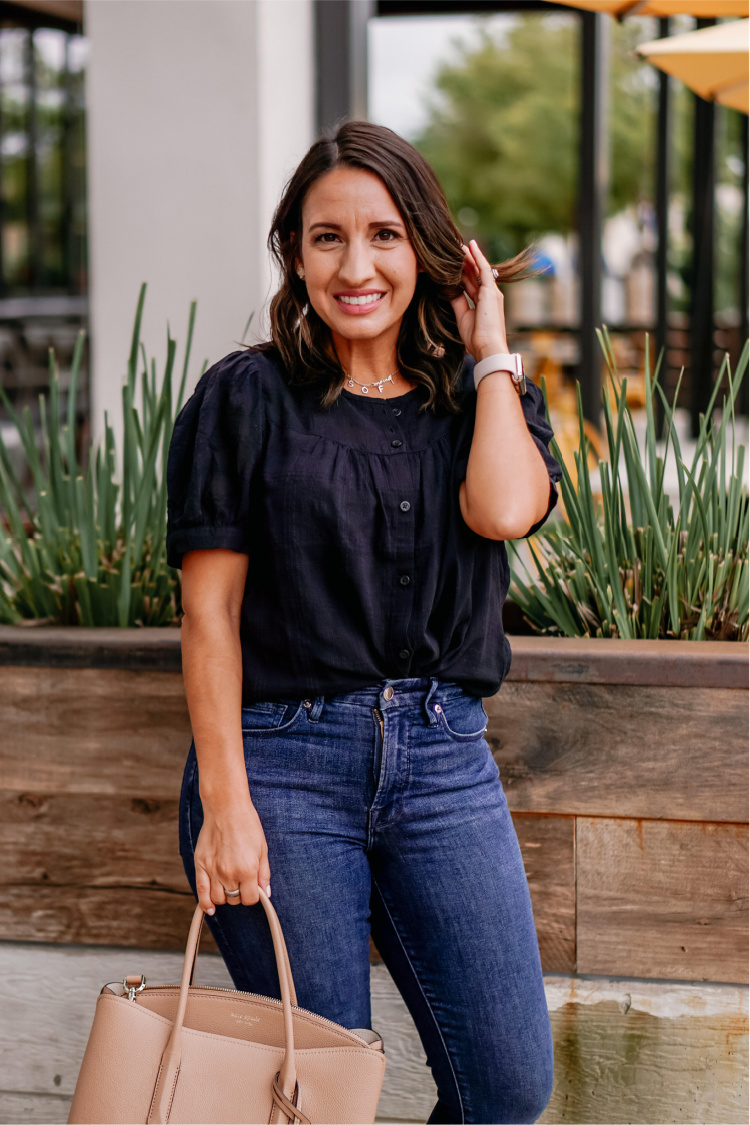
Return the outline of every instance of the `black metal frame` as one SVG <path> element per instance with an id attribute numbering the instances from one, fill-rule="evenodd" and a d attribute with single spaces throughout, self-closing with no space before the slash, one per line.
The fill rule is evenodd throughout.
<path id="1" fill-rule="evenodd" d="M 25 32 L 24 54 L 26 83 L 29 93 L 26 130 L 29 139 L 26 161 L 26 218 L 29 234 L 29 294 L 44 293 L 48 288 L 49 280 L 45 274 L 38 169 L 36 156 L 38 131 L 36 58 L 33 43 L 34 32 L 41 28 L 63 31 L 66 35 L 63 79 L 64 101 L 61 148 L 62 174 L 62 195 L 59 233 L 62 258 L 62 272 L 67 281 L 63 288 L 72 295 L 78 292 L 73 272 L 75 267 L 73 222 L 74 210 L 73 141 L 73 87 L 70 68 L 70 36 L 79 33 L 72 22 L 53 18 L 46 21 L 43 13 L 25 9 L 16 9 L 15 5 L 0 2 L 0 31 L 11 26 Z M 0 299 L 13 295 L 5 274 L 1 237 L 0 240 Z M 27 19 L 2 23 L 3 11 L 7 15 L 8 9 L 27 14 Z M 0 230 L 4 221 L 2 188 L 3 162 L 0 156 Z"/>
<path id="2" fill-rule="evenodd" d="M 31 29 L 46 28 L 63 31 L 72 34 L 83 35 L 83 28 L 82 21 L 73 20 L 56 15 L 49 11 L 29 8 L 24 5 L 14 3 L 9 0 L 0 0 L 0 26 L 26 27 Z"/>
<path id="3" fill-rule="evenodd" d="M 611 18 L 604 13 L 581 12 L 581 30 L 582 78 L 579 159 L 579 189 L 578 212 L 580 308 L 580 376 L 582 404 L 584 416 L 598 426 L 601 410 L 601 386 L 602 352 L 595 329 L 601 324 L 602 302 L 602 236 L 604 205 L 608 188 L 607 127 L 609 71 L 608 38 L 603 20 Z"/>
<path id="4" fill-rule="evenodd" d="M 744 168 L 743 175 L 743 215 L 741 235 L 739 294 L 740 308 L 740 348 L 748 338 L 749 331 L 748 320 L 748 291 L 749 249 L 750 233 L 748 225 L 748 217 L 750 209 L 750 195 L 749 188 L 750 178 L 748 145 L 749 121 L 748 115 L 742 114 L 742 156 Z M 738 399 L 739 410 L 747 415 L 750 398 L 749 377 L 745 377 Z"/>
<path id="5" fill-rule="evenodd" d="M 655 207 L 658 238 L 656 253 L 657 299 L 656 347 L 652 359 L 654 366 L 662 349 L 664 353 L 659 373 L 659 383 L 663 390 L 666 385 L 668 338 L 668 296 L 667 285 L 668 263 L 668 215 L 671 180 L 671 155 L 669 141 L 672 118 L 672 104 L 670 78 L 668 74 L 659 70 Z M 666 412 L 658 393 L 655 398 L 655 422 L 657 433 L 662 432 Z M 659 39 L 670 36 L 670 18 L 659 19 Z"/>
<path id="6" fill-rule="evenodd" d="M 315 85 L 315 121 L 318 135 L 347 118 L 365 118 L 367 111 L 367 55 L 366 28 L 368 19 L 376 13 L 374 0 L 315 0 L 314 9 L 315 56 L 316 62 Z"/>
<path id="7" fill-rule="evenodd" d="M 694 94 L 694 118 L 692 217 L 693 245 L 691 276 L 691 343 L 690 400 L 691 434 L 695 439 L 699 432 L 699 415 L 706 409 L 713 385 L 714 351 L 714 241 L 715 227 L 714 216 L 715 172 L 715 104 Z M 717 19 L 697 19 L 696 28 L 714 26 Z"/>

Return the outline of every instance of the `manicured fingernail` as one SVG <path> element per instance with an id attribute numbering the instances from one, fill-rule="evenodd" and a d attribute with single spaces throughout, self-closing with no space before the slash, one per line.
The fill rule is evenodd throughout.
<path id="1" fill-rule="evenodd" d="M 272 897 L 271 896 L 271 885 L 269 884 L 266 889 L 266 893 L 268 898 Z"/>
<path id="2" fill-rule="evenodd" d="M 214 915 L 215 913 L 215 907 L 213 906 L 206 912 L 210 915 Z"/>

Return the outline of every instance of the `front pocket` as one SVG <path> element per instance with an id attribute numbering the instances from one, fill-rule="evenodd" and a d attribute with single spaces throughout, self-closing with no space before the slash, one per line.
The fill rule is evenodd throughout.
<path id="1" fill-rule="evenodd" d="M 292 726 L 304 710 L 304 700 L 298 701 L 260 701 L 241 708 L 242 735 L 261 733 L 271 734 L 286 731 Z"/>
<path id="2" fill-rule="evenodd" d="M 488 718 L 481 698 L 465 692 L 440 701 L 434 706 L 441 726 L 448 736 L 455 741 L 468 742 L 482 738 L 487 728 Z"/>

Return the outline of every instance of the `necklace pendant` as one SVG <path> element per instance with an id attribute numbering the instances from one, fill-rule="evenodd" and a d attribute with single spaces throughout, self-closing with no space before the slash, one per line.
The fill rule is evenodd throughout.
<path id="1" fill-rule="evenodd" d="M 353 388 L 354 384 L 352 379 L 350 376 L 347 386 L 351 388 L 352 386 Z"/>
<path id="2" fill-rule="evenodd" d="M 367 387 L 363 387 L 362 389 L 362 393 L 364 394 L 368 394 L 369 392 Z"/>

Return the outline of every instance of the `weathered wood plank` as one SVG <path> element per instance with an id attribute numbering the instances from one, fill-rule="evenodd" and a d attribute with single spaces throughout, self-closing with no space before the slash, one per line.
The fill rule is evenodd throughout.
<path id="1" fill-rule="evenodd" d="M 61 791 L 103 793 L 153 799 L 178 798 L 184 765 L 192 738 L 181 673 L 155 673 L 147 676 L 135 671 L 0 666 L 0 729 L 3 733 L 0 757 L 0 788 L 44 792 Z"/>
<path id="2" fill-rule="evenodd" d="M 513 813 L 513 821 L 520 844 L 530 891 L 542 964 L 544 972 L 572 972 L 575 968 L 575 869 L 574 846 L 575 818 Z"/>
<path id="3" fill-rule="evenodd" d="M 160 912 L 156 928 L 141 908 L 133 912 L 133 891 L 190 893 L 178 848 L 178 801 L 70 793 L 43 794 L 0 790 L 0 918 L 8 885 L 14 887 L 16 898 L 24 886 L 39 910 L 38 894 L 61 891 L 67 900 L 66 921 L 60 920 L 58 931 L 67 935 L 63 940 L 83 943 L 92 939 L 91 918 L 70 911 L 81 892 L 107 888 L 127 891 L 124 908 L 106 916 L 106 931 L 96 926 L 94 933 L 97 943 L 163 948 L 169 918 L 177 928 L 170 936 L 167 948 L 179 948 L 185 939 L 185 911 Z M 573 853 L 574 819 L 517 814 L 514 818 L 529 881 L 545 971 L 572 971 L 575 959 L 575 914 Z M 20 930 L 7 921 L 1 934 L 5 940 L 50 940 L 48 915 L 35 913 L 20 920 Z M 371 941 L 375 962 L 381 960 Z"/>
<path id="4" fill-rule="evenodd" d="M 507 680 L 657 686 L 709 687 L 747 689 L 750 685 L 748 660 L 750 648 L 747 642 L 677 641 L 658 639 L 640 639 L 522 636 L 511 636 L 512 661 Z"/>
<path id="5" fill-rule="evenodd" d="M 505 682 L 497 695 L 484 701 L 489 720 L 487 733 L 511 809 L 515 811 L 736 822 L 748 821 L 747 753 L 748 747 L 748 693 L 732 689 L 612 686 L 595 684 Z"/>
<path id="6" fill-rule="evenodd" d="M 547 977 L 545 984 L 555 1046 L 555 1078 L 552 1098 L 538 1122 L 578 1125 L 692 1123 L 699 1125 L 745 1125 L 748 1112 L 748 1018 L 747 989 L 738 986 L 694 985 L 621 979 Z"/>
<path id="7" fill-rule="evenodd" d="M 593 818 L 576 819 L 577 906 L 577 970 L 583 973 L 613 973 L 644 977 L 736 982 L 748 981 L 748 833 L 745 825 Z"/>
<path id="8" fill-rule="evenodd" d="M 72 1100 L 72 1096 L 61 1096 L 6 1092 L 0 1090 L 0 1125 L 64 1125 L 67 1121 Z"/>
<path id="9" fill-rule="evenodd" d="M 69 668 L 129 668 L 135 670 L 181 671 L 181 643 L 179 626 L 134 628 L 35 626 L 31 627 L 0 625 L 0 665 Z"/>
<path id="10" fill-rule="evenodd" d="M 508 678 L 513 681 L 530 680 L 570 682 L 748 688 L 748 643 L 612 639 L 608 638 L 514 636 L 511 631 L 512 663 Z M 134 629 L 39 626 L 32 627 L 0 626 L 0 665 L 61 667 L 123 668 L 177 671 L 181 670 L 180 627 Z"/>
<path id="11" fill-rule="evenodd" d="M 177 801 L 83 793 L 49 794 L 0 790 L 0 884 L 39 884 L 43 886 L 161 888 L 185 892 L 189 890 L 179 851 Z"/>
<path id="12" fill-rule="evenodd" d="M 51 886 L 29 885 L 0 887 L 0 941 L 56 942 L 109 946 L 116 940 L 120 946 L 183 951 L 196 903 L 186 883 L 185 892 L 138 887 Z M 204 925 L 201 938 L 201 950 L 215 951 L 216 947 L 208 927 Z"/>

